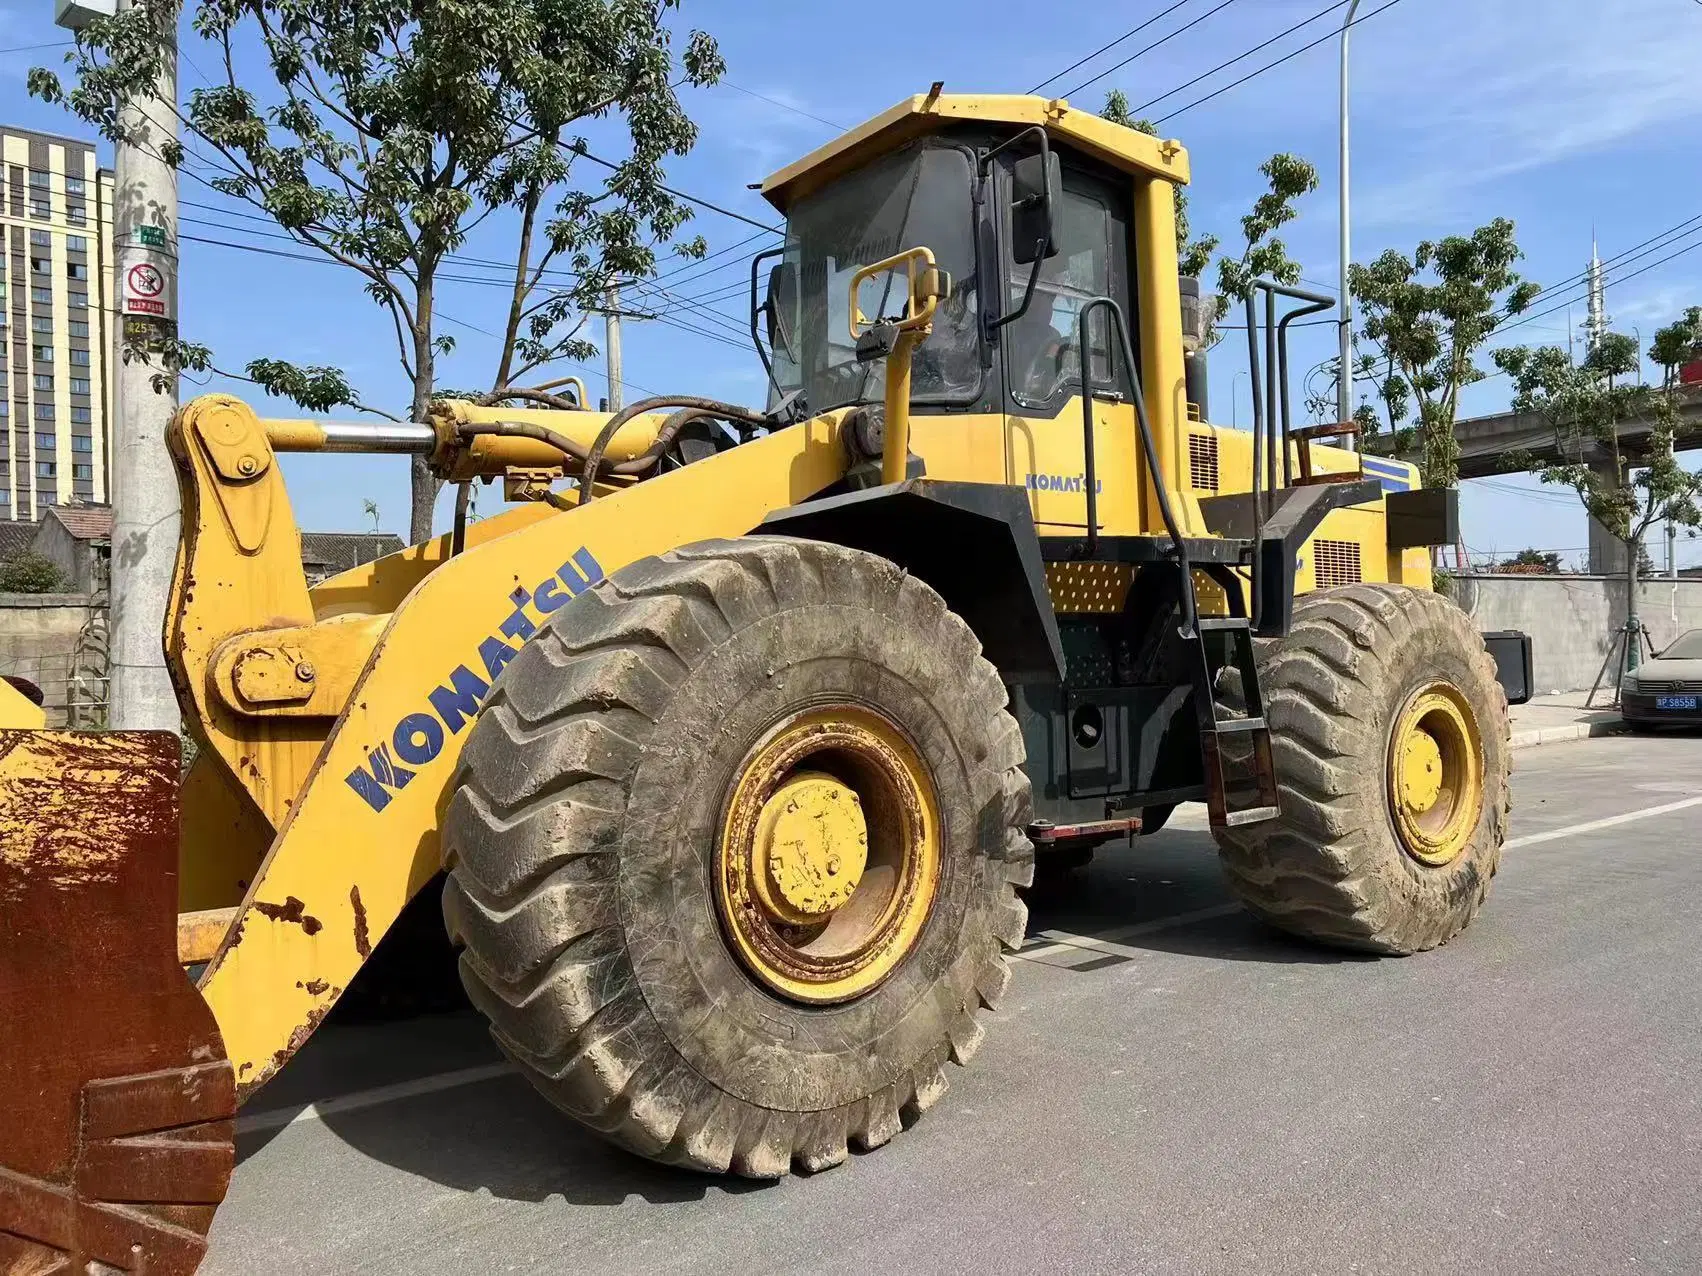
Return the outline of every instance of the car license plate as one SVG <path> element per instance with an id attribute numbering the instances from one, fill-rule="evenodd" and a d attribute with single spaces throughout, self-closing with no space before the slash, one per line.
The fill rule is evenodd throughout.
<path id="1" fill-rule="evenodd" d="M 1698 707 L 1698 697 L 1693 695 L 1684 696 L 1657 696 L 1655 705 L 1658 710 L 1681 711 L 1696 711 Z"/>

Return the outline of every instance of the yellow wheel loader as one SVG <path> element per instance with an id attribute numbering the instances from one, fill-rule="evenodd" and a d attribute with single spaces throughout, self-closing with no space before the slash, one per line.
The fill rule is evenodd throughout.
<path id="1" fill-rule="evenodd" d="M 1156 829 L 1179 802 L 1204 802 L 1231 885 L 1254 913 L 1297 935 L 1373 952 L 1405 954 L 1442 944 L 1473 919 L 1497 867 L 1509 800 L 1506 706 L 1479 636 L 1430 586 L 1428 546 L 1455 539 L 1453 494 L 1418 490 L 1411 468 L 1338 446 L 1351 427 L 1289 427 L 1287 326 L 1324 300 L 1263 283 L 1245 310 L 1258 416 L 1250 433 L 1208 425 L 1196 285 L 1178 278 L 1172 188 L 1189 177 L 1185 150 L 1043 97 L 944 95 L 936 85 L 769 178 L 762 191 L 787 220 L 784 246 L 752 262 L 751 330 L 772 386 L 761 412 L 681 394 L 615 412 L 441 402 L 428 421 L 390 425 L 264 419 L 230 396 L 195 400 L 171 427 L 185 516 L 164 643 L 195 755 L 182 779 L 172 736 L 49 732 L 20 693 L 0 691 L 0 923 L 0 1259 L 32 1272 L 67 1258 L 149 1273 L 192 1270 L 232 1168 L 232 1116 L 311 1035 L 416 894 L 435 884 L 466 991 L 505 1053 L 554 1105 L 639 1155 L 704 1171 L 767 1177 L 822 1169 L 895 1136 L 943 1093 L 947 1063 L 968 1063 L 1009 980 L 1035 862 Z M 503 482 L 510 510 L 309 588 L 278 457 L 302 451 L 421 455 L 449 483 Z"/>

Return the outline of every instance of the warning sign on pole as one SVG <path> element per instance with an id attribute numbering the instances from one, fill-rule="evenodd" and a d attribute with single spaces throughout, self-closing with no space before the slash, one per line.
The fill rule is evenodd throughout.
<path id="1" fill-rule="evenodd" d="M 148 315 L 163 317 L 168 315 L 167 302 L 165 298 L 165 276 L 158 267 L 147 261 L 128 266 L 123 278 L 123 312 L 127 314 Z"/>

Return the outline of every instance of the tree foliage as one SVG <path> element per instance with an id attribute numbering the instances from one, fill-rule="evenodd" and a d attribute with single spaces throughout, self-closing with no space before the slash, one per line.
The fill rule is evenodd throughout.
<path id="1" fill-rule="evenodd" d="M 1242 241 L 1240 255 L 1220 254 L 1221 237 L 1209 233 L 1193 237 L 1185 188 L 1178 184 L 1174 188 L 1178 265 L 1182 276 L 1203 278 L 1215 257 L 1217 269 L 1216 291 L 1207 310 L 1208 344 L 1216 340 L 1216 326 L 1226 317 L 1233 302 L 1246 300 L 1256 279 L 1268 277 L 1291 287 L 1300 281 L 1300 268 L 1276 233 L 1298 215 L 1294 202 L 1318 188 L 1315 166 L 1297 156 L 1278 152 L 1258 167 L 1267 188 L 1255 201 L 1251 211 L 1241 218 Z M 1155 137 L 1160 134 L 1153 122 L 1133 117 L 1126 94 L 1114 89 L 1109 92 L 1100 117 Z"/>
<path id="2" fill-rule="evenodd" d="M 1657 332 L 1651 348 L 1665 372 L 1661 389 L 1635 382 L 1641 356 L 1634 337 L 1605 332 L 1580 362 L 1558 347 L 1511 347 L 1494 351 L 1494 362 L 1514 380 L 1513 410 L 1536 415 L 1551 427 L 1560 461 L 1537 469 L 1542 482 L 1572 487 L 1589 516 L 1626 545 L 1631 583 L 1648 564 L 1642 541 L 1650 525 L 1665 520 L 1692 529 L 1702 526 L 1702 474 L 1684 470 L 1672 452 L 1679 419 L 1675 378 L 1679 363 L 1688 358 L 1702 313 L 1692 309 L 1684 319 Z M 1649 423 L 1641 460 L 1630 455 L 1623 431 L 1631 422 Z"/>
<path id="3" fill-rule="evenodd" d="M 1534 548 L 1526 548 L 1497 564 L 1497 570 L 1529 574 L 1556 574 L 1561 571 L 1562 563 L 1561 556 L 1558 552 L 1548 551 L 1540 551 Z"/>
<path id="4" fill-rule="evenodd" d="M 1525 311 L 1541 290 L 1513 269 L 1523 255 L 1516 242 L 1513 222 L 1499 218 L 1467 235 L 1420 242 L 1410 258 L 1391 248 L 1368 265 L 1350 265 L 1350 286 L 1363 314 L 1359 338 L 1374 351 L 1361 357 L 1358 371 L 1373 382 L 1389 429 L 1399 437 L 1409 419 L 1422 447 L 1421 470 L 1425 486 L 1450 487 L 1457 484 L 1459 450 L 1455 432 L 1460 390 L 1486 376 L 1474 363 L 1474 355 L 1504 319 Z M 1361 425 L 1379 425 L 1373 413 L 1361 414 Z"/>
<path id="5" fill-rule="evenodd" d="M 386 316 L 412 397 L 396 414 L 422 420 L 435 392 L 435 361 L 454 347 L 441 328 L 437 289 L 470 232 L 501 210 L 515 238 L 501 266 L 509 292 L 502 344 L 487 398 L 494 402 L 557 359 L 586 359 L 595 349 L 581 332 L 611 279 L 652 274 L 658 249 L 682 231 L 691 211 L 662 186 L 664 159 L 689 152 L 698 135 L 675 95 L 677 84 L 712 84 L 724 68 L 713 39 L 694 30 L 676 55 L 667 19 L 680 0 L 220 0 L 196 0 L 190 14 L 214 83 L 194 90 L 178 114 L 209 186 L 264 213 L 299 243 L 354 272 Z M 68 84 L 44 68 L 30 72 L 31 93 L 64 104 L 114 142 L 122 135 L 121 106 L 154 85 L 181 0 L 137 0 L 126 12 L 93 20 L 77 33 Z M 363 405 L 341 371 L 262 357 L 246 365 L 248 379 L 311 410 Z M 608 171 L 592 165 L 577 129 L 610 118 L 624 122 L 630 152 Z M 416 460 L 412 528 L 416 540 L 428 535 L 437 484 Z M 191 368 L 212 366 L 207 346 L 183 341 L 166 351 L 169 361 Z M 677 250 L 700 257 L 704 245 L 695 239 Z M 162 156 L 182 166 L 183 147 Z"/>
<path id="6" fill-rule="evenodd" d="M 52 560 L 32 551 L 23 551 L 0 561 L 0 593 L 47 594 L 66 592 L 71 589 L 72 583 Z"/>

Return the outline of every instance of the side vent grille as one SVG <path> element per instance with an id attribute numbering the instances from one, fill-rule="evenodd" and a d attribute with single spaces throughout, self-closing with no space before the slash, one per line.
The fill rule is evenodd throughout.
<path id="1" fill-rule="evenodd" d="M 1189 444 L 1190 485 L 1197 491 L 1217 492 L 1219 484 L 1218 440 L 1214 434 L 1189 433 Z"/>
<path id="2" fill-rule="evenodd" d="M 1314 542 L 1315 576 L 1318 588 L 1327 588 L 1357 583 L 1363 580 L 1360 543 L 1320 539 Z"/>

